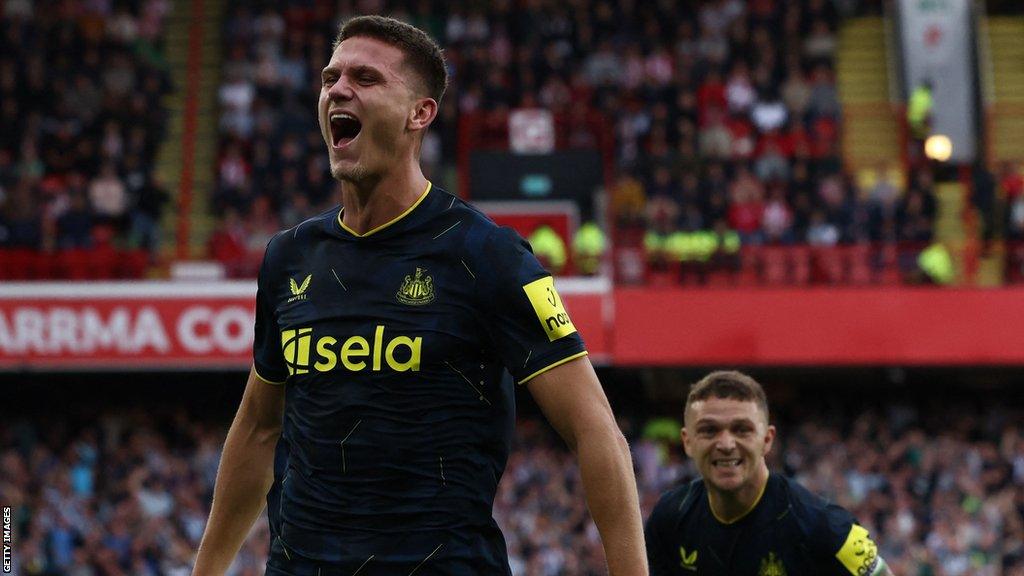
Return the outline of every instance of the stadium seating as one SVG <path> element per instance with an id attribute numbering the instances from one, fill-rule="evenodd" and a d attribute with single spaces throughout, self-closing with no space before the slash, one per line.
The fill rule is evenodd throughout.
<path id="1" fill-rule="evenodd" d="M 162 98 L 170 89 L 160 46 L 168 4 L 159 0 L 122 4 L 69 2 L 57 8 L 25 2 L 7 3 L 0 15 L 0 193 L 0 277 L 7 279 L 106 279 L 142 277 L 158 246 L 158 220 L 167 197 L 153 176 L 155 150 L 165 135 L 166 122 Z"/>

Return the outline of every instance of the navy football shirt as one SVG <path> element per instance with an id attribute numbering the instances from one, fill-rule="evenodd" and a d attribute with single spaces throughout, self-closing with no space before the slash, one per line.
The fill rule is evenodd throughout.
<path id="1" fill-rule="evenodd" d="M 506 370 L 521 384 L 548 369 L 587 354 L 550 278 L 515 231 L 497 226 L 477 210 L 447 192 L 429 187 L 411 208 L 392 221 L 360 236 L 344 226 L 337 208 L 279 234 L 269 243 L 259 277 L 254 352 L 255 370 L 264 381 L 286 384 L 283 436 L 289 459 L 280 484 L 279 509 L 271 514 L 286 552 L 344 569 L 364 567 L 372 574 L 509 574 L 505 543 L 492 517 L 493 498 L 509 452 L 514 420 L 514 390 L 503 375 Z"/>
<path id="2" fill-rule="evenodd" d="M 848 511 L 819 497 L 792 480 L 778 474 L 770 474 L 766 487 L 757 504 L 747 515 L 730 523 L 723 523 L 713 514 L 703 480 L 699 478 L 664 494 L 652 512 L 645 529 L 651 576 L 872 576 L 879 573 L 885 565 L 868 533 Z"/>

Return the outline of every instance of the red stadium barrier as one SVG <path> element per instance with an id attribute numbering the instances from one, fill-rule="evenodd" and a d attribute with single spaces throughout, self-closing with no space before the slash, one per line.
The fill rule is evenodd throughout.
<path id="1" fill-rule="evenodd" d="M 145 276 L 150 256 L 145 250 L 119 250 L 106 245 L 90 249 L 77 248 L 60 250 L 53 252 L 45 252 L 23 249 L 0 249 L 0 280 L 70 280 L 75 281 L 92 280 L 139 279 Z"/>
<path id="2" fill-rule="evenodd" d="M 595 362 L 632 366 L 667 365 L 1024 365 L 1024 347 L 1019 345 L 1018 318 L 1024 317 L 1024 293 L 1021 289 L 970 290 L 863 288 L 820 289 L 778 288 L 685 289 L 675 288 L 611 288 L 606 281 L 560 279 L 557 284 L 569 311 Z M 254 283 L 248 281 L 205 284 L 160 282 L 122 283 L 0 283 L 0 369 L 87 369 L 150 368 L 187 370 L 204 367 L 246 369 L 251 359 Z"/>
<path id="3" fill-rule="evenodd" d="M 1024 348 L 1020 344 L 1019 318 L 1024 317 L 1024 290 L 1006 288 L 993 290 L 912 288 L 746 289 L 712 290 L 616 288 L 613 360 L 616 365 L 929 365 L 1024 365 Z"/>

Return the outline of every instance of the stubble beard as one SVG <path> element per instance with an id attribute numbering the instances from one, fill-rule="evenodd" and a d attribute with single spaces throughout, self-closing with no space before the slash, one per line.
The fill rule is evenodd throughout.
<path id="1" fill-rule="evenodd" d="M 367 181 L 370 176 L 369 170 L 363 164 L 357 164 L 353 166 L 347 167 L 332 163 L 330 171 L 333 178 L 340 182 L 350 183 L 358 185 Z"/>
<path id="2" fill-rule="evenodd" d="M 362 186 L 373 183 L 380 180 L 389 167 L 378 167 L 377 171 L 372 171 L 364 162 L 360 161 L 345 167 L 342 161 L 331 162 L 331 174 L 336 181 Z M 364 145 L 369 145 L 374 142 L 384 158 L 391 158 L 399 156 L 400 148 L 398 141 L 389 130 L 388 126 L 379 124 L 375 126 L 364 127 L 365 137 L 367 141 Z"/>

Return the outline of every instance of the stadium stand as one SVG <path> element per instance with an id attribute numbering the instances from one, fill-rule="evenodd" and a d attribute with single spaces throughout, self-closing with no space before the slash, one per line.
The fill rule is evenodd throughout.
<path id="1" fill-rule="evenodd" d="M 163 21 L 170 4 L 162 0 L 125 3 L 66 2 L 51 6 L 22 2 L 5 2 L 0 20 L 0 146 L 0 279 L 92 279 L 141 277 L 160 240 L 159 219 L 168 196 L 152 175 L 155 151 L 165 134 L 166 116 L 161 99 L 170 89 L 160 49 Z"/>
<path id="2" fill-rule="evenodd" d="M 779 436 L 769 466 L 850 509 L 872 533 L 895 574 L 1018 576 L 1024 566 L 1024 414 L 1018 404 L 999 401 L 996 394 L 949 401 L 955 394 L 876 402 L 859 386 L 850 399 L 797 394 L 772 405 Z M 5 504 L 14 506 L 19 536 L 16 573 L 27 575 L 186 575 L 206 520 L 219 458 L 229 418 L 191 405 L 179 397 L 158 407 L 143 396 L 116 402 L 120 407 L 77 402 L 71 418 L 49 413 L 16 418 L 0 430 L 0 493 Z M 514 447 L 494 507 L 507 540 L 514 574 L 536 576 L 604 574 L 602 547 L 586 509 L 575 460 L 550 428 L 528 412 L 518 423 Z M 636 420 L 621 420 L 631 442 L 644 517 L 664 490 L 697 474 L 677 443 L 678 422 L 654 417 L 670 407 L 650 405 L 635 410 Z M 269 542 L 265 518 L 258 522 L 230 573 L 237 576 L 261 575 Z M 225 411 L 231 405 L 223 388 L 205 404 Z"/>
<path id="3" fill-rule="evenodd" d="M 610 193 L 617 249 L 628 255 L 646 246 L 645 259 L 675 266 L 679 260 L 726 283 L 742 282 L 747 277 L 732 268 L 755 269 L 752 279 L 769 283 L 854 283 L 898 281 L 917 268 L 913 257 L 931 240 L 936 201 L 925 171 L 914 175 L 909 186 L 886 165 L 856 184 L 843 168 L 839 144 L 842 120 L 834 70 L 841 7 L 849 14 L 878 7 L 816 0 L 804 3 L 693 2 L 686 11 L 674 5 L 586 2 L 577 10 L 545 4 L 529 5 L 512 17 L 506 4 L 470 10 L 429 2 L 391 2 L 373 6 L 424 27 L 445 45 L 454 82 L 437 123 L 424 145 L 424 170 L 448 190 L 460 189 L 455 177 L 460 147 L 486 142 L 488 126 L 506 126 L 509 109 L 544 106 L 558 117 L 560 146 L 597 146 L 593 132 L 573 129 L 571 117 L 602 119 L 614 140 Z M 258 10 L 233 2 L 224 21 L 225 63 L 221 90 L 221 149 L 212 206 L 220 221 L 208 249 L 236 275 L 252 275 L 259 258 L 240 255 L 261 252 L 271 231 L 295 224 L 336 202 L 310 103 L 315 101 L 318 76 L 339 23 L 351 13 L 331 13 L 326 4 L 292 3 Z M 706 254 L 671 249 L 670 237 L 715 231 L 738 231 L 746 258 L 722 256 L 714 267 Z M 907 252 L 908 270 L 896 269 L 897 251 Z M 813 246 L 773 252 L 759 246 Z M 873 242 L 872 248 L 832 248 Z"/>

